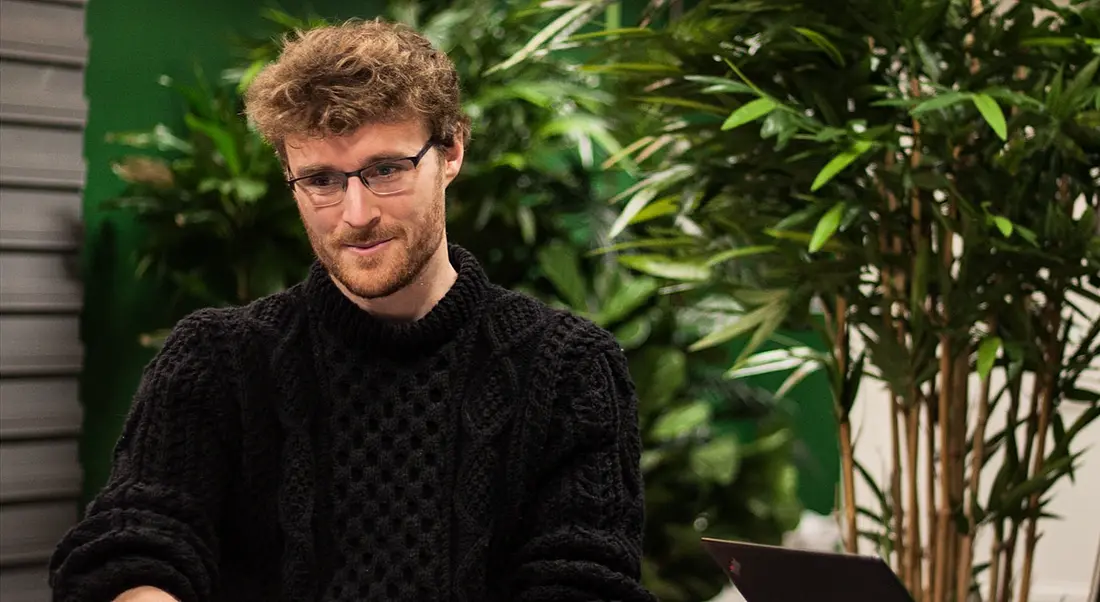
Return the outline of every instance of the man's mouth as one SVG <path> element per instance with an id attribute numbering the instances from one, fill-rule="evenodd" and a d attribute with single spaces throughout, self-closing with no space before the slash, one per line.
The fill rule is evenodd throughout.
<path id="1" fill-rule="evenodd" d="M 393 239 L 383 239 L 375 241 L 359 243 L 346 244 L 345 247 L 354 253 L 362 255 L 373 253 L 391 241 Z"/>

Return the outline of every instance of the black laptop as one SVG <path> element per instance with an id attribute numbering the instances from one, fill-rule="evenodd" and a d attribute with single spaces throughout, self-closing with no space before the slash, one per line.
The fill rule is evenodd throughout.
<path id="1" fill-rule="evenodd" d="M 913 602 L 913 599 L 888 565 L 878 557 L 801 550 L 705 538 L 702 543 L 709 553 L 720 565 L 747 602 Z"/>

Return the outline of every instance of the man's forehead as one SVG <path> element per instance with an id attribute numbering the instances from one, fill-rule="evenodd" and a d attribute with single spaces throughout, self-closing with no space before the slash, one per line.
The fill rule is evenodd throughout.
<path id="1" fill-rule="evenodd" d="M 349 134 L 339 135 L 290 136 L 284 142 L 285 151 L 288 161 L 294 166 L 317 163 L 346 162 L 357 163 L 376 157 L 401 157 L 415 154 L 427 139 L 428 133 L 426 128 L 419 120 L 399 123 L 368 124 Z"/>

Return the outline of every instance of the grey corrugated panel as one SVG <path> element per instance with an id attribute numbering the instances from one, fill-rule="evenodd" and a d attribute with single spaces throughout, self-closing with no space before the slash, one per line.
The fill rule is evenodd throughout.
<path id="1" fill-rule="evenodd" d="M 82 481 L 82 473 L 76 440 L 58 440 L 35 442 L 0 442 L 0 503 L 33 500 L 55 500 L 74 499 L 79 495 Z"/>
<path id="2" fill-rule="evenodd" d="M 82 69 L 38 64 L 7 60 L 0 60 L 0 120 L 47 124 L 52 125 L 83 127 L 87 113 L 87 105 L 84 95 L 84 78 Z"/>
<path id="3" fill-rule="evenodd" d="M 42 190 L 0 187 L 0 249 L 61 250 L 76 250 L 79 246 L 82 214 L 81 197 L 79 192 Z"/>
<path id="4" fill-rule="evenodd" d="M 0 441 L 7 441 L 47 437 L 76 436 L 81 428 L 83 413 L 79 398 L 79 381 L 75 376 L 37 379 L 0 379 Z"/>
<path id="5" fill-rule="evenodd" d="M 79 318 L 75 316 L 48 316 L 0 315 L 0 376 L 41 375 L 53 375 L 78 374 L 83 360 L 83 351 L 79 335 Z"/>
<path id="6" fill-rule="evenodd" d="M 51 593 L 47 581 L 48 569 L 44 562 L 41 566 L 34 566 L 0 569 L 0 599 L 4 602 L 51 602 Z"/>
<path id="7" fill-rule="evenodd" d="M 86 63 L 87 45 L 84 35 L 84 10 L 81 6 L 20 0 L 0 0 L 0 11 L 3 17 L 0 21 L 0 56 L 69 65 L 82 65 Z"/>
<path id="8" fill-rule="evenodd" d="M 9 312 L 78 312 L 82 304 L 82 288 L 77 271 L 77 256 L 70 254 L 48 253 L 0 252 L 0 311 Z"/>
<path id="9" fill-rule="evenodd" d="M 0 184 L 73 188 L 81 188 L 84 182 L 83 133 L 79 131 L 56 129 L 13 124 L 0 124 Z"/>
<path id="10" fill-rule="evenodd" d="M 65 533 L 78 519 L 78 505 L 76 501 L 20 504 L 8 504 L 0 508 L 0 567 L 43 562 L 48 560 L 51 553 Z"/>

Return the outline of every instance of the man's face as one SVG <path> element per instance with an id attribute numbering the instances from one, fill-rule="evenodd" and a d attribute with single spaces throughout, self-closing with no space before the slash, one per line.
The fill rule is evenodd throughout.
<path id="1" fill-rule="evenodd" d="M 446 244 L 445 230 L 444 191 L 461 167 L 463 153 L 462 142 L 457 140 L 451 149 L 432 147 L 424 154 L 414 170 L 401 178 L 406 183 L 399 192 L 381 195 L 367 188 L 359 178 L 350 177 L 344 194 L 322 196 L 309 193 L 309 181 L 295 184 L 295 196 L 307 234 L 318 259 L 331 275 L 350 292 L 364 299 L 377 299 L 394 294 L 414 281 L 437 251 Z M 428 130 L 419 120 L 400 123 L 368 125 L 345 137 L 310 138 L 300 137 L 286 139 L 286 162 L 292 178 L 326 172 L 350 172 L 375 164 L 379 167 L 371 172 L 379 178 L 379 192 L 386 188 L 382 181 L 396 173 L 401 164 L 391 159 L 416 156 L 429 140 Z M 327 182 L 322 176 L 310 182 Z"/>

